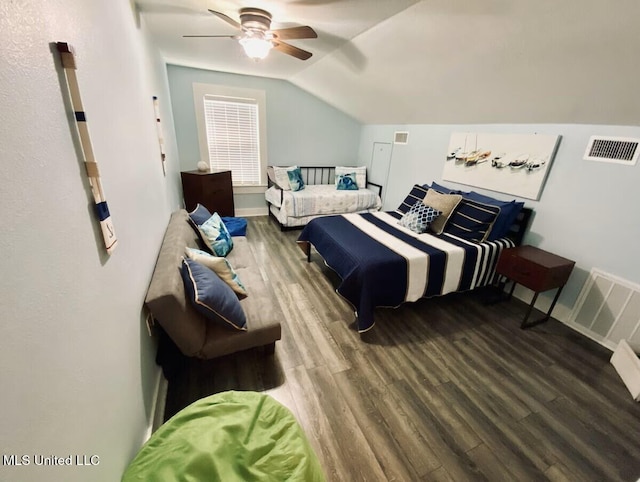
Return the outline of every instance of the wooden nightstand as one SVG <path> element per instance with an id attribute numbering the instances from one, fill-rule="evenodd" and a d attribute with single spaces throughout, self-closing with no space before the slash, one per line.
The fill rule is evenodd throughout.
<path id="1" fill-rule="evenodd" d="M 527 328 L 547 321 L 573 269 L 575 262 L 532 246 L 525 245 L 513 248 L 509 248 L 502 251 L 496 267 L 496 273 L 505 277 L 513 282 L 508 296 L 511 297 L 516 284 L 521 284 L 535 293 L 523 320 L 520 328 Z M 548 312 L 543 318 L 531 322 L 527 322 L 540 292 L 553 289 L 558 289 Z"/>

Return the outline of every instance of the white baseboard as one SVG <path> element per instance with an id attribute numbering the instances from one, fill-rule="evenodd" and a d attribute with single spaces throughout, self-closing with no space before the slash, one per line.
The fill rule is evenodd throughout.
<path id="1" fill-rule="evenodd" d="M 577 332 L 596 342 L 606 348 L 613 351 L 615 347 L 601 338 L 595 337 L 593 333 L 581 326 L 571 321 L 572 309 L 559 303 L 555 306 L 551 315 L 552 317 Z M 517 285 L 514 291 L 514 297 L 522 301 L 529 305 L 534 293 L 530 290 L 519 285 Z M 537 300 L 535 308 L 540 311 L 546 313 L 551 304 L 554 291 L 552 290 L 548 296 L 541 295 Z"/>
<path id="2" fill-rule="evenodd" d="M 266 206 L 258 208 L 245 208 L 235 209 L 235 215 L 238 217 L 247 217 L 260 216 L 264 216 L 268 215 L 268 208 Z"/>
<path id="3" fill-rule="evenodd" d="M 630 393 L 635 401 L 640 401 L 640 360 L 626 340 L 622 339 L 617 346 L 611 359 L 611 361 L 619 375 L 627 387 Z"/>
<path id="4" fill-rule="evenodd" d="M 157 369 L 157 373 L 155 387 L 146 433 L 144 438 L 145 442 L 149 439 L 154 431 L 163 423 L 167 391 L 168 387 L 168 382 L 164 376 L 161 369 Z"/>

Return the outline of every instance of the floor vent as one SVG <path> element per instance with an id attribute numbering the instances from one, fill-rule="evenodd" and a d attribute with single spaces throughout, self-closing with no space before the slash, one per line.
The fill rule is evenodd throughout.
<path id="1" fill-rule="evenodd" d="M 620 341 L 624 339 L 628 341 L 631 346 L 640 347 L 640 286 L 593 268 L 584 286 L 569 317 L 569 325 L 610 349 L 614 350 Z"/>
<path id="2" fill-rule="evenodd" d="M 616 137 L 598 136 L 592 136 L 589 141 L 584 157 L 585 160 L 601 161 L 606 162 L 619 163 L 627 165 L 635 165 L 640 151 L 639 147 L 640 139 Z"/>

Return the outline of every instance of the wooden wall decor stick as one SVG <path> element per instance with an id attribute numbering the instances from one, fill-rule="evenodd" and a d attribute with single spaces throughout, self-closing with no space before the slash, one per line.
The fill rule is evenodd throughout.
<path id="1" fill-rule="evenodd" d="M 159 107 L 158 100 L 158 96 L 153 96 L 154 111 L 155 111 L 157 129 L 157 133 L 160 145 L 161 157 L 161 161 L 162 165 L 163 173 L 166 177 L 166 157 L 164 147 L 164 142 L 162 132 Z"/>
<path id="2" fill-rule="evenodd" d="M 86 120 L 86 116 L 83 108 L 75 70 L 76 66 L 74 54 L 70 46 L 65 42 L 57 42 L 56 46 L 59 53 L 64 70 L 70 94 L 72 107 L 74 111 L 76 123 L 81 144 L 85 167 L 93 195 L 107 253 L 111 254 L 117 245 L 117 240 L 114 228 L 102 187 L 98 166 L 94 156 Z"/>

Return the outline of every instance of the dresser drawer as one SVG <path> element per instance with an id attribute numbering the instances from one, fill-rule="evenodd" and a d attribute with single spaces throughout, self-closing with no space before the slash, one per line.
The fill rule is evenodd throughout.
<path id="1" fill-rule="evenodd" d="M 201 179 L 201 188 L 203 192 L 209 193 L 214 192 L 224 191 L 226 192 L 231 184 L 231 176 L 230 172 L 228 173 L 219 173 L 218 175 L 210 176 L 203 176 Z"/>
<path id="2" fill-rule="evenodd" d="M 516 282 L 536 291 L 541 291 L 541 289 L 535 289 L 541 287 L 544 281 L 546 269 L 531 261 L 512 255 L 506 254 L 500 258 L 496 269 L 499 273 Z"/>

